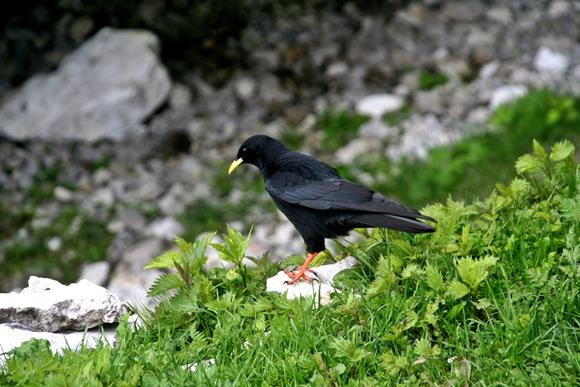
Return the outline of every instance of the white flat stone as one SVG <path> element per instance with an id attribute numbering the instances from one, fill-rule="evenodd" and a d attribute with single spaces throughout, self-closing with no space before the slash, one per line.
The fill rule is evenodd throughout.
<path id="1" fill-rule="evenodd" d="M 370 95 L 363 98 L 356 104 L 356 111 L 360 114 L 367 115 L 373 117 L 379 117 L 387 113 L 399 111 L 403 106 L 405 101 L 401 97 L 391 94 L 376 94 L 374 95 Z"/>
<path id="2" fill-rule="evenodd" d="M 19 293 L 6 293 L 0 294 L 0 322 L 17 323 L 34 330 L 53 332 L 70 329 L 77 330 L 83 330 L 109 323 L 116 323 L 123 314 L 127 313 L 128 309 L 121 299 L 104 288 L 85 280 L 66 286 L 52 279 L 30 276 L 28 286 Z"/>
<path id="3" fill-rule="evenodd" d="M 317 276 L 311 275 L 319 280 L 312 283 L 301 281 L 291 285 L 286 283 L 289 279 L 283 270 L 267 280 L 267 291 L 272 292 L 285 293 L 288 299 L 293 299 L 307 297 L 313 297 L 317 300 L 319 299 L 321 304 L 325 305 L 330 303 L 330 294 L 336 291 L 332 281 L 337 274 L 344 270 L 354 266 L 358 263 L 354 257 L 348 257 L 336 263 L 311 268 Z"/>

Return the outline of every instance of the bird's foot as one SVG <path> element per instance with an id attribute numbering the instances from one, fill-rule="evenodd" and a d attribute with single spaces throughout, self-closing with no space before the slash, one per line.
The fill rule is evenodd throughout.
<path id="1" fill-rule="evenodd" d="M 318 276 L 317 275 L 313 270 L 309 269 L 301 269 L 297 271 L 284 270 L 285 274 L 291 279 L 289 280 L 284 282 L 285 284 L 292 285 L 302 279 L 303 280 L 308 283 L 312 283 L 314 281 L 318 281 L 318 279 L 306 274 L 306 273 L 310 273 L 314 275 L 314 276 Z"/>

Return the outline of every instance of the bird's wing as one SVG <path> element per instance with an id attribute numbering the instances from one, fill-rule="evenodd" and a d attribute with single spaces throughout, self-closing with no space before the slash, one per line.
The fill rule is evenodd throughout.
<path id="1" fill-rule="evenodd" d="M 391 200 L 367 187 L 338 178 L 330 178 L 318 181 L 307 180 L 295 185 L 288 185 L 283 173 L 266 182 L 266 187 L 270 194 L 282 201 L 318 210 L 349 210 L 388 214 L 414 218 L 430 219 L 417 211 L 399 204 Z"/>

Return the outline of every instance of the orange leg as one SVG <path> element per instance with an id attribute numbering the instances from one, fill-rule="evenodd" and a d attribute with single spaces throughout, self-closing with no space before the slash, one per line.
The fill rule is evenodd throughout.
<path id="1" fill-rule="evenodd" d="M 286 284 L 295 284 L 298 280 L 303 279 L 310 284 L 313 280 L 313 278 L 307 275 L 306 276 L 306 272 L 312 272 L 312 270 L 308 268 L 313 259 L 317 256 L 318 252 L 314 252 L 309 254 L 304 263 L 298 271 L 293 272 L 289 271 L 284 272 L 290 277 L 290 281 L 286 281 Z"/>

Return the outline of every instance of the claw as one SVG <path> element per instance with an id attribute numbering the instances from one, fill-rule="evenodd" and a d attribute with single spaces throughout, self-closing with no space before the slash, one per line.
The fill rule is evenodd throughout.
<path id="1" fill-rule="evenodd" d="M 318 279 L 310 276 L 305 273 L 313 273 L 317 278 L 317 274 L 312 270 L 307 267 L 318 253 L 313 253 L 308 256 L 306 260 L 302 266 L 298 271 L 294 271 L 284 270 L 285 274 L 291 279 L 289 281 L 285 281 L 284 283 L 290 285 L 294 284 L 301 279 L 311 284 L 314 280 L 318 281 Z"/>

